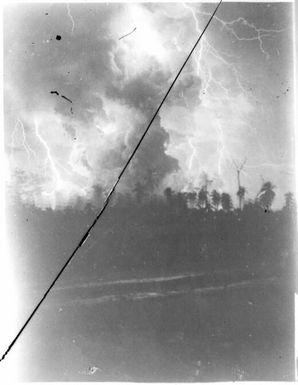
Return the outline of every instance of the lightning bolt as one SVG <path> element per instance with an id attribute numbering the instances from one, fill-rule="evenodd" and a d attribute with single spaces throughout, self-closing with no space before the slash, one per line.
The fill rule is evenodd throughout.
<path id="1" fill-rule="evenodd" d="M 283 32 L 288 28 L 278 29 L 270 29 L 258 28 L 252 23 L 248 22 L 245 18 L 241 17 L 231 21 L 225 21 L 215 15 L 214 18 L 225 29 L 238 41 L 257 41 L 260 49 L 267 59 L 269 59 L 270 55 L 268 51 L 264 48 L 264 38 L 274 38 L 277 33 Z M 197 55 L 197 60 L 199 61 L 198 68 L 202 71 L 207 73 L 206 89 L 209 88 L 210 83 L 213 82 L 223 87 L 221 83 L 212 76 L 209 69 L 202 60 L 204 48 L 206 54 L 210 54 L 225 65 L 228 66 L 234 75 L 238 86 L 242 91 L 246 92 L 241 80 L 241 76 L 233 63 L 229 62 L 226 58 L 237 58 L 237 56 L 226 53 L 217 49 L 211 45 L 206 36 L 203 36 L 198 54 Z M 200 10 L 196 11 L 189 5 L 183 4 L 184 7 L 189 10 L 194 20 L 196 33 L 200 34 L 202 30 L 199 26 L 199 21 L 196 15 L 211 16 L 211 13 Z M 240 36 L 238 32 L 234 29 L 238 25 L 246 26 L 252 35 L 251 37 Z M 226 88 L 224 92 L 229 92 Z"/>
<path id="2" fill-rule="evenodd" d="M 73 34 L 75 26 L 75 24 L 72 14 L 71 16 L 70 5 L 68 4 L 66 4 L 67 9 L 67 13 L 70 19 L 72 24 L 72 28 L 71 33 Z"/>
<path id="3" fill-rule="evenodd" d="M 77 165 L 72 163 L 70 159 L 64 163 L 68 166 L 64 166 L 53 152 L 48 142 L 45 138 L 41 131 L 41 128 L 38 120 L 35 116 L 34 121 L 34 132 L 38 141 L 42 146 L 45 152 L 45 158 L 43 164 L 44 173 L 48 173 L 46 175 L 51 184 L 50 191 L 44 191 L 41 193 L 49 199 L 52 209 L 56 209 L 57 203 L 64 199 L 71 199 L 73 187 L 78 192 L 80 196 L 87 196 L 88 192 L 88 185 L 76 186 L 72 179 L 78 175 L 86 177 L 86 171 L 84 174 L 82 171 Z"/>
<path id="4" fill-rule="evenodd" d="M 46 159 L 45 164 L 48 163 L 52 172 L 52 174 L 54 177 L 54 188 L 49 192 L 44 192 L 45 195 L 50 195 L 53 197 L 54 201 L 54 207 L 56 206 L 56 202 L 55 198 L 54 193 L 59 190 L 62 189 L 63 183 L 63 181 L 61 177 L 51 152 L 51 150 L 45 139 L 43 137 L 40 132 L 39 125 L 37 119 L 34 120 L 35 134 L 39 141 L 42 145 L 45 150 L 46 154 Z"/>
<path id="5" fill-rule="evenodd" d="M 191 155 L 189 159 L 188 166 L 189 171 L 191 171 L 193 166 L 193 161 L 196 156 L 196 149 L 191 140 L 191 138 L 188 138 L 188 143 L 192 151 Z"/>
<path id="6" fill-rule="evenodd" d="M 226 100 L 230 100 L 232 90 L 225 85 L 223 80 L 219 79 L 212 71 L 205 58 L 211 56 L 218 62 L 229 70 L 235 80 L 234 87 L 245 94 L 250 99 L 251 95 L 247 93 L 245 86 L 245 79 L 243 79 L 233 61 L 239 57 L 220 50 L 210 43 L 206 34 L 201 38 L 201 43 L 194 56 L 198 74 L 202 80 L 201 99 L 204 104 L 204 96 L 207 92 L 211 101 L 218 101 L 222 103 L 222 99 Z M 265 38 L 274 38 L 276 34 L 285 31 L 287 28 L 279 29 L 270 29 L 258 28 L 255 24 L 248 22 L 245 18 L 241 17 L 231 21 L 226 21 L 217 16 L 214 16 L 215 21 L 221 25 L 221 27 L 230 33 L 235 41 L 244 42 L 256 42 L 261 52 L 267 60 L 271 57 L 269 53 L 265 48 Z M 219 120 L 216 121 L 217 139 L 218 143 L 217 147 L 219 156 L 218 159 L 218 173 L 220 174 L 222 170 L 222 163 L 225 158 L 232 158 L 226 147 L 224 141 L 224 129 Z M 201 8 L 195 9 L 189 4 L 182 3 L 184 8 L 188 10 L 194 22 L 194 26 L 197 36 L 203 31 L 200 27 L 199 16 L 211 16 L 211 13 L 203 11 Z M 247 30 L 245 34 L 249 36 L 244 36 L 237 32 L 237 27 L 245 27 Z M 193 151 L 190 157 L 189 164 L 190 169 L 195 155 L 193 146 Z M 215 87 L 222 90 L 220 97 L 216 95 L 213 91 Z M 192 144 L 190 138 L 189 140 L 190 147 Z"/>
<path id="7" fill-rule="evenodd" d="M 18 118 L 11 136 L 11 146 L 12 148 L 15 147 L 15 137 L 19 128 L 20 128 L 22 135 L 22 144 L 27 154 L 28 160 L 29 162 L 31 159 L 31 155 L 33 155 L 36 159 L 37 157 L 37 156 L 34 150 L 32 149 L 27 140 L 26 135 L 25 129 L 23 124 L 21 120 L 19 119 Z"/>
<path id="8" fill-rule="evenodd" d="M 222 81 L 218 80 L 212 73 L 210 68 L 207 64 L 203 59 L 203 55 L 205 57 L 211 55 L 217 60 L 227 67 L 233 74 L 235 78 L 238 88 L 242 91 L 246 93 L 245 87 L 243 85 L 243 80 L 241 80 L 241 76 L 237 70 L 234 64 L 228 61 L 227 58 L 237 58 L 237 56 L 229 54 L 225 52 L 219 50 L 212 46 L 205 35 L 201 38 L 201 44 L 197 53 L 196 58 L 198 71 L 203 81 L 203 85 L 204 93 L 210 92 L 210 87 L 213 82 L 217 87 L 219 87 L 225 92 L 226 98 L 230 98 L 230 90 L 224 86 Z M 202 30 L 199 26 L 199 21 L 196 14 L 195 10 L 190 6 L 184 3 L 182 4 L 186 9 L 190 11 L 195 24 L 195 29 L 197 34 L 201 34 Z M 202 11 L 198 11 L 198 14 L 211 16 L 211 14 Z M 215 17 L 216 20 L 220 20 L 222 23 L 226 23 L 216 16 Z"/>
<path id="9" fill-rule="evenodd" d="M 211 45 L 205 36 L 203 36 L 201 42 L 198 52 L 195 56 L 198 74 L 199 74 L 203 81 L 202 90 L 203 95 L 210 92 L 211 85 L 214 84 L 223 91 L 226 99 L 230 99 L 230 90 L 219 80 L 213 75 L 210 68 L 203 59 L 204 51 L 206 55 L 210 54 L 230 69 L 236 78 L 236 82 L 241 90 L 245 90 L 240 81 L 240 77 L 234 65 L 230 64 L 224 56 L 233 58 L 235 56 L 220 52 Z M 225 150 L 223 129 L 218 119 L 216 125 L 218 144 L 217 148 L 219 153 L 218 162 L 218 174 L 221 175 L 222 164 Z M 190 6 L 183 3 L 183 5 L 191 14 L 194 21 L 196 33 L 200 35 L 201 31 L 199 26 L 199 22 L 194 9 Z M 188 141 L 193 151 L 190 157 L 188 169 L 191 170 L 195 153 L 195 149 L 190 139 Z"/>
<path id="10" fill-rule="evenodd" d="M 264 47 L 264 43 L 263 39 L 266 37 L 273 37 L 277 33 L 284 32 L 287 28 L 280 29 L 274 30 L 276 29 L 269 29 L 257 28 L 253 23 L 249 23 L 247 20 L 242 17 L 237 18 L 237 19 L 230 22 L 226 22 L 219 18 L 215 17 L 216 20 L 222 24 L 224 28 L 228 30 L 238 41 L 258 41 L 260 50 L 265 56 L 267 60 L 270 58 L 270 54 L 266 51 Z M 255 34 L 255 36 L 249 37 L 242 37 L 234 30 L 232 26 L 236 24 L 241 24 L 251 29 Z"/>

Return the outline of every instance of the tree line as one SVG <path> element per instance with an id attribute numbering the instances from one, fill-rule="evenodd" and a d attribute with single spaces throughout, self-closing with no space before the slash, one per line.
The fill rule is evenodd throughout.
<path id="1" fill-rule="evenodd" d="M 270 210 L 275 197 L 274 185 L 270 182 L 264 182 L 254 200 L 246 199 L 242 189 L 237 196 L 239 200 L 235 208 L 231 196 L 226 192 L 221 193 L 214 189 L 209 192 L 207 184 L 196 191 L 183 192 L 167 187 L 162 196 L 150 194 L 141 183 L 137 183 L 131 194 L 116 194 L 111 202 L 109 209 L 98 223 L 77 257 L 69 267 L 65 275 L 65 280 L 120 279 L 127 277 L 167 275 L 194 272 L 215 272 L 219 270 L 244 270 L 256 274 L 274 275 L 295 272 L 294 259 L 296 247 L 296 204 L 292 193 L 286 193 L 284 206 L 279 210 Z M 26 206 L 16 200 L 11 205 L 7 231 L 15 237 L 14 249 L 19 259 L 18 268 L 22 277 L 29 277 L 33 281 L 47 282 L 56 272 L 95 217 L 103 197 L 102 190 L 98 188 L 97 195 L 98 199 L 97 206 L 91 203 L 59 210 L 41 210 L 32 206 Z"/>
<path id="2" fill-rule="evenodd" d="M 170 187 L 165 188 L 164 195 L 166 202 L 170 205 L 192 208 L 208 211 L 217 211 L 221 209 L 225 212 L 229 212 L 235 209 L 242 210 L 245 205 L 255 205 L 262 209 L 266 212 L 271 210 L 276 194 L 274 190 L 276 187 L 272 182 L 268 181 L 263 183 L 255 199 L 249 199 L 245 200 L 246 192 L 246 188 L 240 185 L 236 194 L 238 198 L 238 207 L 235 208 L 231 195 L 225 192 L 220 193 L 216 189 L 212 189 L 210 193 L 208 190 L 208 183 L 204 184 L 201 188 L 196 191 L 184 192 L 176 192 Z M 153 198 L 146 192 L 146 186 L 138 182 L 133 191 L 136 203 L 140 205 Z M 294 195 L 291 191 L 285 194 L 284 208 L 295 212 L 296 206 Z M 118 196 L 118 200 L 124 200 L 124 198 Z M 127 201 L 129 201 L 128 195 L 126 195 Z"/>

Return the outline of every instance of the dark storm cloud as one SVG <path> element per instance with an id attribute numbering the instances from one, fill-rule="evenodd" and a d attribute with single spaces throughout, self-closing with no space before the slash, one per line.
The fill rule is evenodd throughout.
<path id="1" fill-rule="evenodd" d="M 157 103 L 161 101 L 161 98 L 166 91 L 165 88 L 169 79 L 169 75 L 160 70 L 154 71 L 154 68 L 147 71 L 130 79 L 122 85 L 116 84 L 112 84 L 108 89 L 107 95 L 116 98 L 120 99 L 129 105 L 141 109 L 146 114 L 150 114 L 157 107 Z"/>
<path id="2" fill-rule="evenodd" d="M 101 160 L 101 167 L 111 170 L 121 168 L 130 154 L 165 93 L 171 74 L 164 72 L 152 58 L 152 65 L 149 70 L 135 76 L 125 77 L 126 62 L 117 51 L 118 37 L 110 35 L 109 22 L 122 6 L 91 5 L 90 7 L 72 4 L 71 9 L 73 24 L 68 15 L 66 6 L 62 4 L 46 5 L 38 4 L 34 5 L 21 5 L 15 18 L 7 10 L 5 30 L 5 57 L 6 79 L 10 86 L 9 99 L 14 105 L 14 110 L 25 110 L 52 109 L 65 119 L 62 127 L 74 141 L 81 126 L 85 129 L 94 125 L 94 119 L 100 117 L 109 120 L 103 108 L 103 96 L 107 97 L 137 111 L 146 118 L 143 124 L 135 126 L 127 140 L 118 143 L 117 147 L 111 148 L 106 157 Z M 144 180 L 154 171 L 154 185 L 147 187 L 154 188 L 159 184 L 167 173 L 170 173 L 178 168 L 178 161 L 165 153 L 169 136 L 161 126 L 159 118 L 136 155 L 133 166 L 125 182 L 131 186 L 140 178 Z M 91 167 L 85 157 L 81 162 L 90 171 Z M 115 122 L 117 126 L 123 122 Z"/>
<path id="3" fill-rule="evenodd" d="M 136 154 L 136 165 L 133 169 L 136 176 L 136 180 L 140 180 L 148 189 L 152 189 L 160 184 L 165 176 L 179 169 L 178 161 L 174 158 L 166 154 L 165 153 L 169 139 L 169 134 L 161 127 L 159 118 L 157 118 L 150 132 L 145 140 L 143 148 Z"/>
<path id="4" fill-rule="evenodd" d="M 123 83 L 121 87 L 112 84 L 108 89 L 107 95 L 113 98 L 119 99 L 129 106 L 140 110 L 146 117 L 147 121 L 142 125 L 137 127 L 129 140 L 131 150 L 136 145 L 137 141 L 145 129 L 147 124 L 150 120 L 163 97 L 169 84 L 170 74 L 158 70 L 154 71 L 151 67 L 148 71 L 134 77 L 128 81 Z M 133 169 L 132 167 L 134 177 L 131 183 L 140 180 L 150 189 L 157 187 L 166 175 L 178 169 L 178 161 L 165 153 L 167 145 L 169 141 L 169 136 L 160 123 L 160 118 L 157 117 L 152 126 L 140 149 L 136 154 Z M 153 181 L 153 183 L 147 183 L 148 180 Z"/>
<path id="5" fill-rule="evenodd" d="M 8 149 L 14 157 L 12 168 L 19 167 L 32 173 L 47 169 L 49 176 L 43 187 L 47 194 L 63 193 L 67 203 L 69 190 L 72 196 L 87 196 L 96 183 L 108 188 L 118 174 L 147 125 L 201 29 L 206 23 L 214 4 L 175 4 L 70 4 L 26 4 L 8 7 L 4 16 L 5 124 Z M 251 165 L 257 168 L 245 182 L 252 194 L 259 182 L 259 173 L 265 174 L 276 184 L 281 186 L 285 183 L 281 178 L 275 181 L 280 164 L 292 164 L 292 128 L 291 124 L 292 110 L 291 43 L 290 4 L 257 4 L 227 3 L 222 6 L 160 112 L 160 119 L 155 121 L 126 175 L 125 183 L 131 190 L 138 180 L 151 180 L 148 186 L 156 187 L 165 176 L 181 166 L 181 187 L 186 179 L 195 183 L 203 167 L 210 176 L 220 174 L 228 193 L 235 193 L 235 179 L 229 168 L 229 159 L 247 156 Z M 47 142 L 58 169 L 51 168 L 42 138 Z M 36 159 L 31 160 L 23 143 L 25 135 L 36 154 Z M 119 41 L 119 37 L 136 27 L 135 33 Z M 260 42 L 258 28 L 269 28 Z M 40 129 L 38 139 L 34 119 L 35 115 Z M 21 125 L 15 126 L 19 118 L 24 124 L 22 133 Z M 270 174 L 262 164 L 272 166 Z M 56 182 L 58 172 L 60 179 L 60 186 Z"/>

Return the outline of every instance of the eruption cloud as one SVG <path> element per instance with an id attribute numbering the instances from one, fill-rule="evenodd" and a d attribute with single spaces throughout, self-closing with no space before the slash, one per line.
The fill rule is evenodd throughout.
<path id="1" fill-rule="evenodd" d="M 10 161 L 11 181 L 24 203 L 54 209 L 75 205 L 78 200 L 84 203 L 95 201 L 96 187 L 108 192 L 117 177 L 193 43 L 201 32 L 210 16 L 212 6 L 207 4 L 135 4 L 71 4 L 52 4 L 45 17 L 44 4 L 12 6 L 5 12 L 4 38 L 6 146 Z M 247 8 L 239 6 L 234 18 L 224 11 L 216 16 L 164 105 L 119 187 L 121 192 L 132 192 L 136 183 L 141 183 L 151 192 L 162 192 L 165 187 L 170 186 L 175 189 L 188 190 L 201 185 L 203 173 L 207 173 L 212 181 L 212 188 L 223 188 L 230 192 L 235 191 L 235 182 L 230 168 L 231 159 L 247 156 L 251 164 L 269 164 L 272 176 L 279 166 L 271 167 L 275 144 L 263 142 L 275 117 L 264 100 L 263 90 L 252 81 L 250 64 L 257 60 L 273 69 L 276 55 L 281 56 L 282 46 L 272 46 L 272 37 L 276 40 L 287 31 L 285 27 L 258 26 L 255 21 L 245 17 Z M 51 93 L 52 89 L 68 97 L 72 104 Z M 133 27 L 137 28 L 127 39 L 118 39 Z M 254 184 L 254 177 L 249 176 L 246 183 Z M 265 151 L 256 153 L 256 147 Z M 289 143 L 284 139 L 284 147 Z M 265 70 L 259 75 L 264 77 Z"/>

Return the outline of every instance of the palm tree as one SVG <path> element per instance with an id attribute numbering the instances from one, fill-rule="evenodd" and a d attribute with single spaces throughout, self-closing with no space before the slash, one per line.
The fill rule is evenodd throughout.
<path id="1" fill-rule="evenodd" d="M 264 182 L 257 196 L 258 201 L 261 206 L 265 211 L 269 211 L 271 207 L 276 194 L 275 193 L 273 190 L 275 187 L 269 180 L 268 182 Z"/>
<path id="2" fill-rule="evenodd" d="M 237 192 L 237 194 L 239 201 L 239 209 L 242 210 L 244 201 L 244 196 L 245 198 L 246 191 L 245 187 L 241 186 L 239 186 L 239 188 Z"/>
<path id="3" fill-rule="evenodd" d="M 239 209 L 241 210 L 243 205 L 244 197 L 246 192 L 245 188 L 241 186 L 240 178 L 241 170 L 242 172 L 247 159 L 245 158 L 241 165 L 237 164 L 233 159 L 233 162 L 235 166 L 237 174 L 237 178 L 238 188 L 237 194 L 239 201 Z"/>
<path id="4" fill-rule="evenodd" d="M 227 212 L 231 211 L 231 210 L 233 207 L 233 205 L 231 197 L 228 193 L 222 193 L 221 196 L 221 202 L 223 210 Z"/>
<path id="5" fill-rule="evenodd" d="M 211 199 L 212 203 L 216 210 L 217 212 L 218 210 L 218 208 L 221 201 L 221 197 L 220 193 L 219 193 L 214 189 L 213 191 L 212 189 L 211 195 Z"/>

